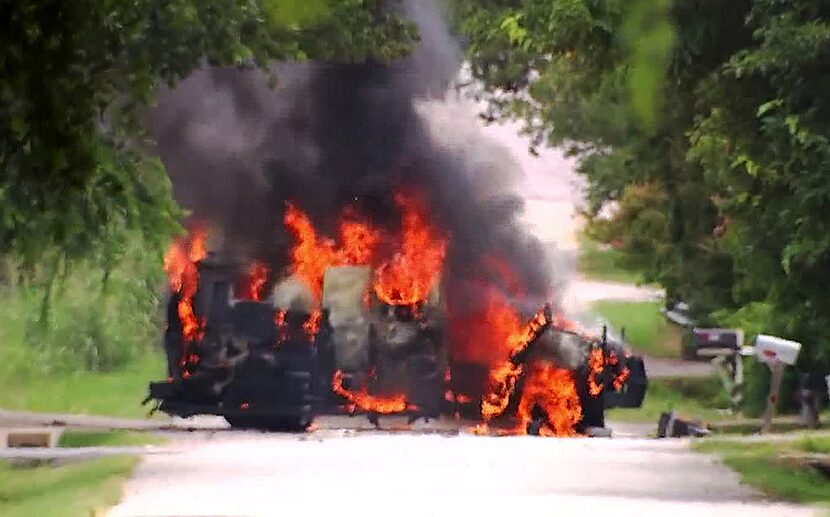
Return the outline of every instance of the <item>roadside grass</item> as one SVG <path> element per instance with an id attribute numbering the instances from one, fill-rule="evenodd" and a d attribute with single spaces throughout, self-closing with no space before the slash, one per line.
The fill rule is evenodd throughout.
<path id="1" fill-rule="evenodd" d="M 47 374 L 31 371 L 20 373 L 12 372 L 3 379 L 0 391 L 0 408 L 11 410 L 100 415 L 129 418 L 143 418 L 148 410 L 140 404 L 146 395 L 148 383 L 152 380 L 159 380 L 166 377 L 166 361 L 161 355 L 149 352 L 132 360 L 116 371 L 106 373 L 77 371 L 73 372 L 59 371 Z"/>
<path id="2" fill-rule="evenodd" d="M 763 424 L 762 418 L 738 418 L 729 420 L 718 422 L 711 429 L 716 433 L 730 435 L 752 435 L 757 433 Z M 803 432 L 806 428 L 798 415 L 785 414 L 774 417 L 770 429 L 770 433 L 780 433 Z M 830 411 L 825 411 L 820 414 L 820 421 L 825 422 L 830 420 Z"/>
<path id="3" fill-rule="evenodd" d="M 608 410 L 606 416 L 609 421 L 630 422 L 652 422 L 656 428 L 661 413 L 674 410 L 683 418 L 710 423 L 735 419 L 735 417 L 719 410 L 728 406 L 728 400 L 719 378 L 715 376 L 709 377 L 686 377 L 650 379 L 645 398 L 641 408 L 616 408 Z"/>
<path id="4" fill-rule="evenodd" d="M 744 482 L 775 498 L 801 503 L 821 503 L 830 504 L 830 479 L 813 468 L 793 459 L 792 455 L 802 453 L 813 453 L 830 454 L 830 435 L 820 437 L 809 437 L 793 441 L 759 442 L 736 442 L 732 440 L 709 439 L 696 442 L 693 446 L 697 451 L 719 455 L 725 464 L 737 472 Z"/>
<path id="5" fill-rule="evenodd" d="M 97 515 L 120 500 L 122 493 L 121 487 L 139 461 L 134 456 L 113 456 L 76 463 L 53 466 L 22 467 L 0 462 L 0 514 L 4 517 L 87 517 Z"/>
<path id="6" fill-rule="evenodd" d="M 149 319 L 136 322 L 118 316 L 126 307 L 112 307 L 110 316 L 100 321 L 100 327 L 89 328 L 84 315 L 96 311 L 96 293 L 85 286 L 68 281 L 67 293 L 56 296 L 51 309 L 52 328 L 47 338 L 40 339 L 27 335 L 41 307 L 36 289 L 4 287 L 0 292 L 4 302 L 0 306 L 0 408 L 24 411 L 89 414 L 141 419 L 147 414 L 147 408 L 141 406 L 149 381 L 163 379 L 167 376 L 166 365 L 160 346 L 154 346 L 161 338 L 161 324 Z M 96 357 L 105 365 L 92 372 L 87 361 Z M 127 291 L 126 287 L 119 286 L 113 296 L 120 296 Z"/>
<path id="7" fill-rule="evenodd" d="M 163 437 L 149 433 L 143 433 L 120 430 L 98 431 L 76 430 L 67 430 L 62 433 L 58 443 L 58 447 L 65 447 L 69 448 L 80 447 L 109 446 L 131 446 L 158 445 L 167 442 Z"/>
<path id="8" fill-rule="evenodd" d="M 624 252 L 602 245 L 582 235 L 579 239 L 580 251 L 577 266 L 579 272 L 587 278 L 598 280 L 634 284 L 643 284 L 644 280 L 642 274 L 630 265 L 628 258 Z"/>
<path id="9" fill-rule="evenodd" d="M 592 310 L 603 318 L 615 329 L 625 329 L 626 342 L 630 344 L 636 352 L 655 357 L 663 357 L 676 358 L 680 356 L 681 330 L 676 326 L 667 321 L 660 312 L 660 302 L 653 302 L 598 301 L 593 305 Z"/>

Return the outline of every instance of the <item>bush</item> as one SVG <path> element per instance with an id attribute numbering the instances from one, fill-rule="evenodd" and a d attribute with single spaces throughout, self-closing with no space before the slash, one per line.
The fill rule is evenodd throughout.
<path id="1" fill-rule="evenodd" d="M 74 265 L 70 271 L 56 277 L 51 288 L 42 281 L 30 281 L 17 285 L 8 284 L 0 289 L 4 300 L 0 315 L 0 354 L 3 358 L 2 368 L 15 377 L 77 371 L 111 371 L 146 353 L 159 339 L 163 316 L 159 305 L 163 282 L 160 256 L 144 255 L 134 246 L 107 276 L 96 262 L 90 261 Z"/>

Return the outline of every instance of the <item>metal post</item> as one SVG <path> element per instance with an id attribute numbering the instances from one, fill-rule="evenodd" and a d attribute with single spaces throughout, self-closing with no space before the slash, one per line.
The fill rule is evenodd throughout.
<path id="1" fill-rule="evenodd" d="M 743 403 L 744 395 L 744 383 L 743 360 L 743 356 L 738 352 L 736 352 L 734 357 L 735 365 L 735 371 L 733 388 L 731 394 L 731 402 L 736 411 L 740 411 Z"/>
<path id="2" fill-rule="evenodd" d="M 771 370 L 770 390 L 768 397 L 767 406 L 763 418 L 763 424 L 760 430 L 761 434 L 769 432 L 772 424 L 772 420 L 778 400 L 781 385 L 783 376 L 784 364 L 778 360 L 769 365 Z"/>

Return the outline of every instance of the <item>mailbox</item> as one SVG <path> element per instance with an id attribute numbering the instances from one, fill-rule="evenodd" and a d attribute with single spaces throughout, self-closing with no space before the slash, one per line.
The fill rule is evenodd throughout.
<path id="1" fill-rule="evenodd" d="M 797 342 L 768 335 L 758 335 L 755 341 L 755 353 L 759 361 L 763 362 L 769 365 L 779 362 L 788 365 L 793 365 L 796 361 L 802 345 Z"/>

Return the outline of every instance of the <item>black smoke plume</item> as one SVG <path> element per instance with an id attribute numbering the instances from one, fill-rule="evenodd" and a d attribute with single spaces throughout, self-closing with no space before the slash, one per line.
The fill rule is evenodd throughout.
<path id="1" fill-rule="evenodd" d="M 474 306 L 476 296 L 470 287 L 493 273 L 484 258 L 495 256 L 510 266 L 523 286 L 523 305 L 531 310 L 546 297 L 551 281 L 549 263 L 539 243 L 525 232 L 518 221 L 524 203 L 510 189 L 516 175 L 515 164 L 471 127 L 472 118 L 435 125 L 429 117 L 456 108 L 446 95 L 461 67 L 459 48 L 446 29 L 440 11 L 430 0 L 404 1 L 403 10 L 418 24 L 422 41 L 414 55 L 391 64 L 369 63 L 353 65 L 314 63 L 277 65 L 278 87 L 270 89 L 263 73 L 254 70 L 206 68 L 192 75 L 173 90 L 163 93 L 149 117 L 151 131 L 158 143 L 158 152 L 170 172 L 177 200 L 198 219 L 206 221 L 217 236 L 212 245 L 224 252 L 269 261 L 277 271 L 284 265 L 290 241 L 281 223 L 285 201 L 291 201 L 308 213 L 319 228 L 332 234 L 343 207 L 352 206 L 379 225 L 397 225 L 398 213 L 392 194 L 400 188 L 416 189 L 426 197 L 432 219 L 449 234 L 450 244 L 444 277 L 450 303 L 460 307 Z"/>

